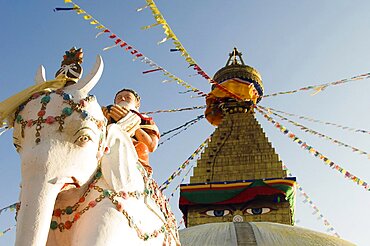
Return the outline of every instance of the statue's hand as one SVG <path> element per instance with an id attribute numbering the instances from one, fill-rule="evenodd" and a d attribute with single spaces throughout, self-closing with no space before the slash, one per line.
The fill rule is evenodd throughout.
<path id="1" fill-rule="evenodd" d="M 115 104 L 110 109 L 109 113 L 112 118 L 116 121 L 118 121 L 124 117 L 130 112 L 129 110 L 125 108 Z"/>
<path id="2" fill-rule="evenodd" d="M 102 107 L 102 111 L 104 116 L 105 116 L 108 121 L 108 123 L 111 119 L 111 115 L 110 117 L 109 111 L 107 107 Z"/>

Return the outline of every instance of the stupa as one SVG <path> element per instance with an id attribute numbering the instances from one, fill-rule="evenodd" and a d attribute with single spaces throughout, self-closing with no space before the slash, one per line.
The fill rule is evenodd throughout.
<path id="1" fill-rule="evenodd" d="M 205 118 L 216 127 L 208 145 L 197 162 L 193 175 L 190 179 L 190 184 L 181 184 L 179 204 L 187 228 L 179 232 L 182 245 L 352 245 L 345 241 L 328 235 L 294 226 L 294 217 L 296 186 L 296 178 L 288 177 L 281 160 L 255 117 L 254 106 L 262 100 L 264 89 L 259 71 L 245 64 L 239 51 L 235 47 L 230 54 L 225 67 L 216 72 L 213 79 L 217 84 L 212 86 L 211 91 L 207 96 L 206 103 Z"/>

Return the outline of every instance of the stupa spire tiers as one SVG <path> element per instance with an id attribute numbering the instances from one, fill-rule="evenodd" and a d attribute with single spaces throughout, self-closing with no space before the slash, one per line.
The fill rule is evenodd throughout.
<path id="1" fill-rule="evenodd" d="M 209 143 L 194 169 L 194 173 L 190 180 L 190 184 L 181 185 L 180 194 L 180 208 L 183 212 L 187 227 L 201 224 L 219 222 L 263 221 L 287 224 L 293 224 L 294 218 L 295 186 L 295 178 L 288 178 L 286 172 L 282 167 L 282 162 L 265 135 L 261 126 L 256 120 L 253 109 L 263 96 L 263 87 L 260 74 L 252 67 L 245 65 L 240 52 L 235 47 L 230 54 L 225 67 L 221 68 L 214 76 L 214 80 L 244 100 L 236 100 L 214 86 L 206 98 L 207 108 L 205 112 L 207 120 L 212 124 L 217 126 Z"/>

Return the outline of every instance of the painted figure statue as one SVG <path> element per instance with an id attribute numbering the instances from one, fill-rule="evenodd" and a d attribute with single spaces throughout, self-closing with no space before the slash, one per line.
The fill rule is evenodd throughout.
<path id="1" fill-rule="evenodd" d="M 14 142 L 21 159 L 22 182 L 21 186 L 20 205 L 17 217 L 16 246 L 28 245 L 77 245 L 81 246 L 106 245 L 179 245 L 176 222 L 167 202 L 155 182 L 138 160 L 138 156 L 129 133 L 117 124 L 111 124 L 107 127 L 107 121 L 96 99 L 89 93 L 101 76 L 103 68 L 102 58 L 98 56 L 97 61 L 91 73 L 80 80 L 82 69 L 79 65 L 82 61 L 82 49 L 66 51 L 61 69 L 57 72 L 55 80 L 45 82 L 44 69 L 40 68 L 36 76 L 36 85 L 0 103 L 0 121 L 7 119 L 8 125 L 14 127 Z"/>
<path id="2" fill-rule="evenodd" d="M 152 174 L 152 168 L 149 163 L 149 152 L 155 151 L 157 147 L 160 135 L 159 130 L 152 118 L 142 114 L 138 111 L 140 106 L 141 99 L 137 92 L 131 89 L 124 88 L 116 93 L 114 100 L 114 104 L 106 107 L 102 107 L 103 112 L 108 121 L 108 125 L 114 123 L 119 125 L 124 130 L 130 134 L 137 153 L 139 161 L 149 174 Z"/>

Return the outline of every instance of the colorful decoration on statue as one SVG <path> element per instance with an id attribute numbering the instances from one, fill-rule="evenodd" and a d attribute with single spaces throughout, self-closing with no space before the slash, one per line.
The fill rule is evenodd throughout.
<path id="1" fill-rule="evenodd" d="M 16 123 L 21 124 L 21 134 L 24 138 L 24 131 L 26 127 L 31 127 L 36 125 L 36 132 L 35 136 L 36 138 L 35 142 L 38 143 L 41 141 L 40 135 L 40 131 L 42 128 L 42 124 L 52 124 L 56 122 L 59 124 L 59 131 L 63 131 L 64 127 L 64 120 L 69 116 L 75 111 L 78 112 L 83 120 L 91 120 L 95 122 L 100 130 L 101 128 L 107 124 L 106 120 L 104 121 L 98 120 L 91 116 L 84 109 L 88 104 L 90 102 L 96 100 L 95 96 L 89 96 L 82 100 L 78 103 L 74 102 L 72 95 L 66 93 L 61 90 L 57 90 L 49 93 L 36 93 L 20 106 L 16 112 Z M 52 93 L 61 96 L 66 104 L 70 106 L 64 108 L 59 116 L 45 116 L 47 104 L 50 102 Z M 22 111 L 27 103 L 40 97 L 43 96 L 40 101 L 41 103 L 41 110 L 37 113 L 38 119 L 23 119 L 22 115 Z"/>
<path id="2" fill-rule="evenodd" d="M 292 132 L 271 117 L 266 113 L 269 113 L 264 111 L 258 106 L 256 106 L 257 111 L 262 114 L 265 119 L 271 123 L 283 133 L 288 136 L 291 140 L 299 145 L 304 149 L 308 151 L 311 154 L 323 161 L 328 166 L 344 175 L 344 177 L 349 179 L 354 182 L 358 185 L 364 188 L 368 191 L 370 191 L 370 185 L 365 181 L 354 175 L 348 171 L 337 164 L 336 164 L 327 157 L 302 140 Z"/>
<path id="3" fill-rule="evenodd" d="M 323 221 L 324 225 L 327 229 L 327 232 L 333 233 L 333 235 L 339 238 L 340 238 L 340 236 L 336 231 L 332 225 L 330 223 L 324 216 L 320 211 L 318 207 L 315 205 L 311 199 L 298 182 L 296 182 L 296 186 L 301 195 L 305 198 L 303 201 L 303 203 L 308 203 L 309 205 L 314 211 L 312 214 L 314 215 L 318 214 L 318 215 L 317 219 Z M 286 174 L 290 177 L 294 177 L 293 176 L 291 172 L 287 167 L 287 166 L 283 164 L 283 169 L 288 173 Z"/>
<path id="4" fill-rule="evenodd" d="M 172 212 L 170 212 L 169 205 L 163 195 L 159 190 L 156 182 L 152 178 L 148 177 L 146 171 L 141 165 L 137 165 L 137 167 L 140 171 L 143 177 L 145 187 L 143 191 L 131 191 L 116 193 L 115 191 L 101 188 L 97 184 L 102 175 L 100 170 L 97 171 L 91 184 L 89 184 L 88 188 L 80 198 L 74 205 L 63 208 L 58 208 L 53 211 L 53 219 L 50 225 L 50 229 L 53 230 L 59 229 L 60 232 L 71 229 L 74 223 L 79 220 L 82 215 L 87 211 L 94 208 L 97 204 L 106 198 L 110 200 L 115 205 L 117 210 L 121 212 L 129 222 L 129 226 L 133 228 L 137 233 L 138 237 L 144 241 L 157 237 L 161 234 L 165 234 L 165 241 L 170 234 L 169 230 L 174 230 L 176 226 L 175 218 Z M 153 200 L 160 209 L 161 212 L 165 215 L 166 219 L 165 223 L 160 227 L 152 232 L 145 232 L 140 228 L 139 224 L 135 222 L 134 218 L 127 212 L 123 206 L 117 199 L 118 198 L 126 199 L 130 197 L 138 199 L 145 197 L 144 201 L 149 197 Z M 85 203 L 85 198 L 91 191 L 95 191 L 99 194 L 96 199 L 89 202 L 86 207 L 77 210 L 81 204 Z M 73 220 L 65 220 L 61 222 L 64 215 L 73 215 Z"/>
<path id="5" fill-rule="evenodd" d="M 64 57 L 63 55 L 63 60 L 61 63 L 61 68 L 56 72 L 55 76 L 56 78 L 61 75 L 63 75 L 63 77 L 67 77 L 68 79 L 76 82 L 77 80 L 81 78 L 82 72 L 82 68 L 80 64 L 83 62 L 83 55 L 82 48 L 77 49 L 74 47 L 67 51 L 66 51 Z"/>

